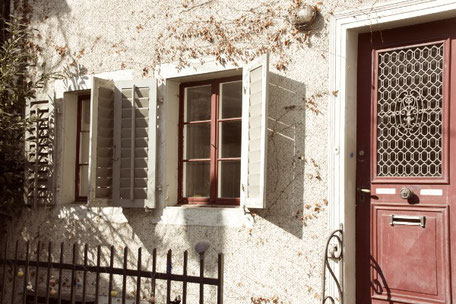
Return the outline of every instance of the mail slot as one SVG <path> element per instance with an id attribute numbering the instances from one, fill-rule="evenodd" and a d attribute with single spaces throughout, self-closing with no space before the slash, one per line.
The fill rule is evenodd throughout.
<path id="1" fill-rule="evenodd" d="M 391 226 L 400 225 L 416 226 L 420 226 L 425 229 L 425 216 L 414 216 L 400 215 L 396 215 L 392 214 L 391 217 L 390 224 Z"/>

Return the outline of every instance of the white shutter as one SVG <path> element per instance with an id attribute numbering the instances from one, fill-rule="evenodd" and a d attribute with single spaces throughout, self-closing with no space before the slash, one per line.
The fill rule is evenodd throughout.
<path id="1" fill-rule="evenodd" d="M 116 149 L 114 165 L 113 186 L 113 205 L 132 208 L 155 208 L 156 148 L 156 79 L 116 82 L 115 103 L 115 140 L 114 144 Z"/>
<path id="2" fill-rule="evenodd" d="M 89 167 L 89 186 L 88 201 L 90 205 L 105 205 L 111 200 L 112 194 L 112 178 L 113 156 L 113 140 L 114 118 L 114 100 L 113 81 L 93 77 L 90 105 L 90 128 Z"/>
<path id="3" fill-rule="evenodd" d="M 48 205 L 54 203 L 53 188 L 53 147 L 54 141 L 52 113 L 52 108 L 48 100 L 42 101 L 28 101 L 26 109 L 26 118 L 32 118 L 31 125 L 27 128 L 25 140 L 26 163 L 25 172 L 25 200 L 27 204 L 33 207 L 40 205 Z"/>
<path id="4" fill-rule="evenodd" d="M 243 70 L 242 124 L 241 181 L 241 204 L 249 208 L 265 208 L 266 167 L 267 153 L 267 124 L 268 78 L 268 66 L 269 56 L 266 54 L 250 63 Z"/>

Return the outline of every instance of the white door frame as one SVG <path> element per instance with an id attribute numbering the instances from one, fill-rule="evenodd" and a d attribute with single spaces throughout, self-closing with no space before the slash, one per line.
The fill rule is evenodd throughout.
<path id="1" fill-rule="evenodd" d="M 330 94 L 329 109 L 329 174 L 328 178 L 329 218 L 329 227 L 331 231 L 339 228 L 340 223 L 344 228 L 344 264 L 336 271 L 343 283 L 344 295 L 344 303 L 355 303 L 355 252 L 355 221 L 356 153 L 356 107 L 358 34 L 360 33 L 404 26 L 456 17 L 456 0 L 397 0 L 389 3 L 368 6 L 347 12 L 337 13 L 331 18 L 330 33 L 330 69 L 329 73 L 330 81 L 330 92 L 338 91 L 338 94 Z M 335 285 L 330 283 L 329 290 L 330 294 L 335 294 Z"/>

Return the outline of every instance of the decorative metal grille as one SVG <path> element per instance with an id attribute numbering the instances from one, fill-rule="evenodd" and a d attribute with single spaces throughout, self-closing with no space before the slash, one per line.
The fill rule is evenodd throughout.
<path id="1" fill-rule="evenodd" d="M 442 175 L 443 84 L 444 47 L 443 43 L 432 44 L 388 51 L 378 53 L 378 80 L 377 103 L 377 177 L 438 177 Z"/>

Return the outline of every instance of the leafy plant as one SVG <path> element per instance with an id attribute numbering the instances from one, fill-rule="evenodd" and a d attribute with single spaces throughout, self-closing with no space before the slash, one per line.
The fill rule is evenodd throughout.
<path id="1" fill-rule="evenodd" d="M 23 203 L 23 191 L 25 158 L 24 149 L 24 135 L 27 128 L 34 118 L 25 118 L 25 108 L 27 100 L 35 98 L 37 89 L 42 88 L 50 75 L 46 73 L 36 73 L 31 71 L 36 67 L 36 47 L 31 43 L 32 29 L 17 17 L 11 16 L 9 20 L 5 21 L 5 37 L 0 48 L 0 207 L 11 207 Z"/>

